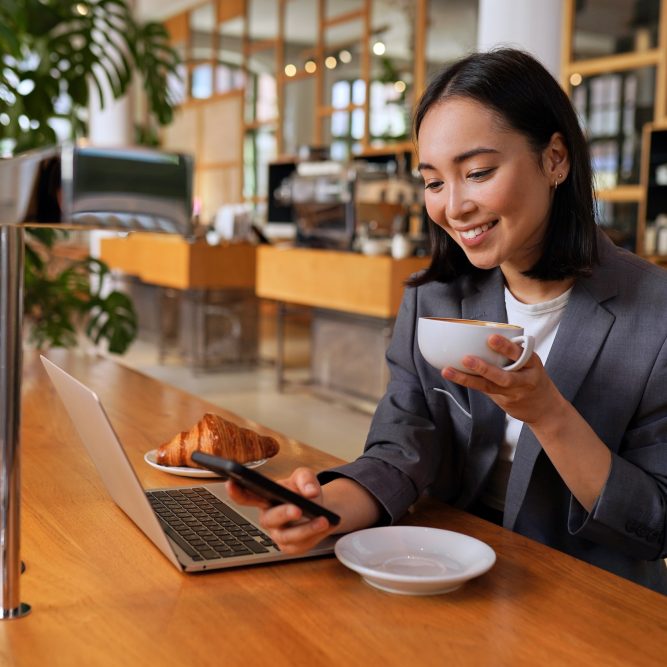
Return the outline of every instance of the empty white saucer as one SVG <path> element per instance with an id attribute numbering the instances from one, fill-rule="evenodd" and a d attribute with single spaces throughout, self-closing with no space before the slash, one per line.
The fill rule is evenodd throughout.
<path id="1" fill-rule="evenodd" d="M 449 592 L 457 589 L 465 582 L 486 572 L 494 565 L 496 558 L 494 550 L 486 544 L 477 539 L 460 533 L 427 527 L 407 526 L 387 526 L 367 529 L 351 533 L 339 539 L 335 546 L 335 554 L 343 564 L 361 575 L 366 582 L 377 588 L 388 592 L 413 595 L 431 595 Z"/>

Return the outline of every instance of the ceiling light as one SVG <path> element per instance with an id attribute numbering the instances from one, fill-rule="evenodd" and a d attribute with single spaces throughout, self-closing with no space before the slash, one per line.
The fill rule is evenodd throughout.
<path id="1" fill-rule="evenodd" d="M 286 76 L 290 77 L 294 77 L 297 73 L 297 69 L 295 65 L 290 63 L 285 66 L 284 71 Z"/>
<path id="2" fill-rule="evenodd" d="M 338 57 L 341 62 L 346 64 L 352 61 L 352 55 L 350 51 L 346 49 L 342 49 L 344 50 L 341 50 Z"/>
<path id="3" fill-rule="evenodd" d="M 372 49 L 374 54 L 380 56 L 384 54 L 386 50 L 386 48 L 385 44 L 381 41 L 378 41 L 373 44 Z"/>
<path id="4" fill-rule="evenodd" d="M 570 77 L 569 81 L 571 85 L 576 87 L 582 83 L 583 79 L 580 73 L 573 73 Z"/>
<path id="5" fill-rule="evenodd" d="M 329 69 L 334 69 L 337 65 L 337 59 L 333 56 L 328 56 L 325 60 L 325 66 Z"/>
<path id="6" fill-rule="evenodd" d="M 401 93 L 405 92 L 406 88 L 407 87 L 405 82 L 401 80 L 397 80 L 393 85 L 394 88 L 397 93 Z"/>
<path id="7" fill-rule="evenodd" d="M 305 62 L 304 68 L 306 72 L 310 74 L 314 73 L 317 69 L 317 65 L 315 61 L 313 60 L 309 60 Z"/>

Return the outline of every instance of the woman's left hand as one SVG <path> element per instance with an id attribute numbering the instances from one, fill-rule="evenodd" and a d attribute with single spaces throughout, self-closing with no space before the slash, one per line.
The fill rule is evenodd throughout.
<path id="1" fill-rule="evenodd" d="M 528 424 L 534 424 L 542 416 L 548 415 L 563 398 L 546 372 L 538 355 L 534 352 L 524 366 L 518 371 L 506 371 L 475 356 L 466 356 L 461 362 L 471 373 L 462 372 L 450 367 L 443 369 L 442 376 L 446 379 L 484 393 L 509 415 Z M 488 344 L 491 349 L 514 361 L 520 357 L 523 348 L 500 335 L 489 336 Z"/>

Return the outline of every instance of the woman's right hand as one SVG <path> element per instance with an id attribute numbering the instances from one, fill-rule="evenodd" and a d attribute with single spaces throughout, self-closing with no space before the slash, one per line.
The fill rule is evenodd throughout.
<path id="1" fill-rule="evenodd" d="M 260 525 L 285 554 L 299 554 L 314 548 L 321 540 L 334 531 L 334 527 L 323 517 L 308 519 L 304 517 L 301 509 L 294 504 L 284 504 L 273 506 L 263 499 L 230 480 L 225 484 L 231 499 L 238 504 L 260 507 Z M 289 489 L 319 504 L 324 504 L 322 488 L 314 472 L 308 468 L 302 467 L 294 470 L 290 477 L 278 482 Z"/>

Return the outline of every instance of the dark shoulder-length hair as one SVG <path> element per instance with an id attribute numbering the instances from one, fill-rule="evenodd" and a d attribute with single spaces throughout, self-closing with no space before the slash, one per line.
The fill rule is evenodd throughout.
<path id="1" fill-rule="evenodd" d="M 555 191 L 541 256 L 533 267 L 524 272 L 526 276 L 545 281 L 588 275 L 598 259 L 592 178 L 589 150 L 575 112 L 568 97 L 554 78 L 535 58 L 519 50 L 504 48 L 491 51 L 471 54 L 443 70 L 431 80 L 416 108 L 413 120 L 413 135 L 416 142 L 424 116 L 436 105 L 447 99 L 456 97 L 474 100 L 497 114 L 503 125 L 524 135 L 537 155 L 547 147 L 554 133 L 561 132 L 569 153 L 570 169 L 567 177 Z M 471 264 L 463 251 L 441 227 L 431 222 L 430 228 L 432 259 L 429 267 L 407 283 L 414 286 L 424 284 L 433 280 L 447 282 L 462 274 L 472 274 L 484 272 Z"/>

